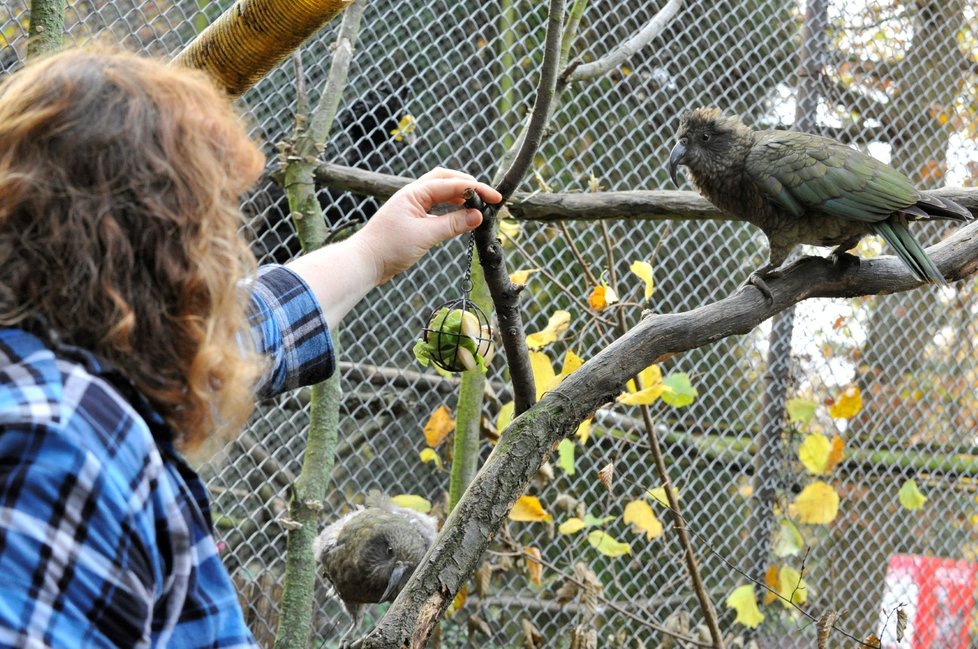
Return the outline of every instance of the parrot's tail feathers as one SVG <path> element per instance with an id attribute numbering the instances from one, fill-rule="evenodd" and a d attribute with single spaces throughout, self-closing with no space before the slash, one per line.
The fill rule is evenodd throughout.
<path id="1" fill-rule="evenodd" d="M 904 225 L 882 221 L 874 224 L 874 229 L 893 249 L 897 255 L 918 279 L 926 283 L 935 283 L 941 286 L 947 286 L 947 282 L 934 263 Z"/>
<path id="2" fill-rule="evenodd" d="M 923 220 L 946 219 L 960 221 L 965 221 L 972 220 L 974 217 L 968 209 L 953 201 L 931 194 L 922 195 L 914 207 L 924 212 L 926 216 L 916 216 L 911 218 Z"/>

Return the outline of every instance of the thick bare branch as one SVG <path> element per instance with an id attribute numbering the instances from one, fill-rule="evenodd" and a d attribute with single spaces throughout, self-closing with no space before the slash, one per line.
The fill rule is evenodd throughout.
<path id="1" fill-rule="evenodd" d="M 694 191 L 639 190 L 634 191 L 587 193 L 552 193 L 514 194 L 507 207 L 511 216 L 519 220 L 542 221 L 619 219 L 658 220 L 736 220 L 723 213 Z M 321 164 L 315 174 L 317 184 L 360 194 L 386 198 L 409 182 L 409 178 L 378 173 L 332 164 Z M 945 188 L 922 193 L 953 200 L 978 215 L 978 188 Z"/>

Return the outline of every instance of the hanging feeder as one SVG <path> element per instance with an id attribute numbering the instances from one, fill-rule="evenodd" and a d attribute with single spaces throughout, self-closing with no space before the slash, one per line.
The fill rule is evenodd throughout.
<path id="1" fill-rule="evenodd" d="M 414 353 L 419 362 L 426 366 L 431 363 L 445 371 L 453 373 L 476 369 L 485 372 L 494 354 L 495 347 L 490 320 L 483 310 L 468 297 L 472 287 L 470 276 L 474 237 L 470 236 L 467 259 L 463 279 L 463 296 L 435 307 L 426 320 L 421 339 L 415 344 Z"/>

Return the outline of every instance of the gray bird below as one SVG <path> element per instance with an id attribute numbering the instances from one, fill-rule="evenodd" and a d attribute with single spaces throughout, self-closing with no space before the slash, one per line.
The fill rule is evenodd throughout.
<path id="1" fill-rule="evenodd" d="M 352 619 L 352 624 L 341 640 L 341 647 L 360 626 L 363 620 L 365 604 L 393 601 L 404 587 L 437 535 L 437 521 L 433 517 L 386 502 L 349 512 L 323 529 L 314 542 L 314 554 L 324 576 L 334 589 Z"/>

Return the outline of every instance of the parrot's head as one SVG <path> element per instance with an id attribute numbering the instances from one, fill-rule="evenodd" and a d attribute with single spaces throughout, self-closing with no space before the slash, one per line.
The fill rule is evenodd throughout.
<path id="1" fill-rule="evenodd" d="M 685 165 L 694 178 L 721 174 L 733 163 L 742 161 L 752 142 L 752 132 L 738 117 L 725 115 L 719 108 L 707 107 L 686 112 L 681 119 L 676 144 L 672 150 L 669 159 L 669 170 L 671 179 L 678 186 L 677 170 L 680 165 Z"/>
<path id="2" fill-rule="evenodd" d="M 390 523 L 377 520 L 377 525 L 360 549 L 360 566 L 367 571 L 367 581 L 386 584 L 383 592 L 377 602 L 393 601 L 407 583 L 427 549 L 428 543 L 412 526 L 401 521 Z"/>

